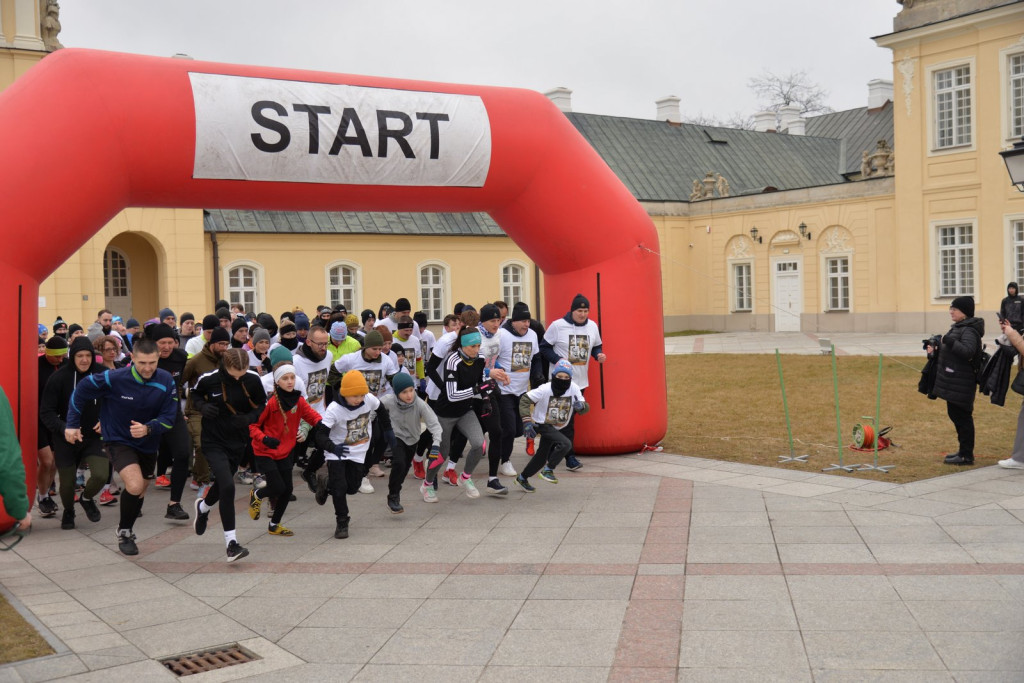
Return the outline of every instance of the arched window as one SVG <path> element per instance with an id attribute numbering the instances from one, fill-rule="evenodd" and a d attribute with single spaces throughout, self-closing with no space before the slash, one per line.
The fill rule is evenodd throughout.
<path id="1" fill-rule="evenodd" d="M 226 269 L 227 277 L 227 298 L 230 304 L 240 303 L 246 312 L 259 312 L 262 304 L 260 293 L 262 285 L 261 279 L 261 268 L 256 263 L 229 264 Z"/>
<path id="2" fill-rule="evenodd" d="M 103 263 L 104 279 L 104 294 L 105 298 L 127 297 L 129 288 L 129 275 L 127 259 L 123 252 L 113 247 L 109 247 L 105 250 Z"/>
<path id="3" fill-rule="evenodd" d="M 338 262 L 340 263 L 329 264 L 327 270 L 327 297 L 329 304 L 332 308 L 340 304 L 350 313 L 358 313 L 359 300 L 358 296 L 359 276 L 358 266 L 347 262 Z"/>
<path id="4" fill-rule="evenodd" d="M 522 302 L 527 300 L 526 282 L 526 268 L 521 264 L 512 262 L 503 265 L 501 270 L 502 290 L 502 299 L 511 307 L 518 302 Z"/>
<path id="5" fill-rule="evenodd" d="M 419 270 L 420 294 L 420 309 L 426 313 L 429 321 L 434 322 L 442 321 L 448 308 L 446 300 L 447 284 L 447 268 L 441 264 L 435 263 L 428 263 L 421 266 Z"/>

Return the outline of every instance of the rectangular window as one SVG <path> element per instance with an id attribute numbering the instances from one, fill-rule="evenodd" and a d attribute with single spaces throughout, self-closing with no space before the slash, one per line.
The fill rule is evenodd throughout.
<path id="1" fill-rule="evenodd" d="M 420 270 L 420 295 L 421 309 L 427 314 L 429 322 L 441 322 L 444 317 L 444 288 L 443 269 L 438 266 L 426 266 Z"/>
<path id="2" fill-rule="evenodd" d="M 849 263 L 848 257 L 826 259 L 826 267 L 828 282 L 828 310 L 850 310 L 850 286 Z"/>
<path id="3" fill-rule="evenodd" d="M 330 269 L 329 274 L 329 305 L 334 307 L 342 304 L 349 313 L 354 312 L 355 306 L 355 271 L 352 267 L 337 266 Z"/>
<path id="4" fill-rule="evenodd" d="M 751 264 L 747 263 L 745 264 L 737 264 L 733 266 L 733 282 L 734 290 L 733 311 L 752 311 L 752 293 Z"/>
<path id="5" fill-rule="evenodd" d="M 1010 56 L 1008 65 L 1009 79 L 1010 131 L 1011 137 L 1016 138 L 1024 136 L 1024 54 Z"/>
<path id="6" fill-rule="evenodd" d="M 1011 227 L 1013 246 L 1013 261 L 1014 273 L 1013 280 L 1019 283 L 1024 281 L 1024 220 L 1016 220 L 1012 222 Z"/>
<path id="7" fill-rule="evenodd" d="M 257 271 L 252 268 L 242 266 L 231 269 L 228 274 L 228 299 L 231 304 L 237 303 L 241 304 L 246 312 L 254 312 L 258 310 L 257 303 Z"/>
<path id="8" fill-rule="evenodd" d="M 515 265 L 503 266 L 502 273 L 502 288 L 503 300 L 511 306 L 524 300 L 523 290 L 524 278 L 524 270 L 521 266 Z"/>
<path id="9" fill-rule="evenodd" d="M 951 297 L 974 294 L 973 255 L 973 225 L 941 226 L 938 231 L 939 297 Z"/>
<path id="10" fill-rule="evenodd" d="M 935 104 L 935 147 L 939 149 L 967 145 L 971 145 L 971 75 L 969 66 L 962 66 L 934 72 L 933 77 Z"/>

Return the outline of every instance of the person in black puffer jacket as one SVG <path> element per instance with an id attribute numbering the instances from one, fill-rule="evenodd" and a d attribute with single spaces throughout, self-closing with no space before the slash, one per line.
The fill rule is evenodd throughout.
<path id="1" fill-rule="evenodd" d="M 956 429 L 959 445 L 959 450 L 946 456 L 944 460 L 946 464 L 966 466 L 974 464 L 975 432 L 973 418 L 974 398 L 977 390 L 973 360 L 982 353 L 982 338 L 984 334 L 984 319 L 974 317 L 975 307 L 973 296 L 956 297 L 950 305 L 950 314 L 953 324 L 947 334 L 943 336 L 939 351 L 934 393 L 947 402 L 947 413 Z"/>

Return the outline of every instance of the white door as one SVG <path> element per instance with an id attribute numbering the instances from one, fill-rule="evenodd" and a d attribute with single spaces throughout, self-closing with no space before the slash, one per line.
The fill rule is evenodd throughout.
<path id="1" fill-rule="evenodd" d="M 802 286 L 798 260 L 780 260 L 775 263 L 775 302 L 773 310 L 775 317 L 775 332 L 800 332 L 800 318 L 802 311 Z"/>
<path id="2" fill-rule="evenodd" d="M 125 253 L 114 247 L 108 247 L 104 254 L 104 285 L 105 307 L 125 320 L 132 316 L 131 305 L 130 274 L 130 265 Z"/>

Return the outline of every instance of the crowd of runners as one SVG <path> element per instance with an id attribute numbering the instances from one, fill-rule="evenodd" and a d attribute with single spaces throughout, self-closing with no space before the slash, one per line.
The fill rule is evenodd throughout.
<path id="1" fill-rule="evenodd" d="M 334 538 L 347 538 L 350 519 L 347 496 L 375 493 L 374 479 L 387 477 L 386 507 L 395 515 L 403 512 L 401 492 L 411 470 L 423 503 L 437 503 L 440 481 L 472 498 L 507 495 L 506 476 L 524 491 L 535 492 L 532 477 L 557 484 L 556 470 L 563 460 L 568 471 L 583 467 L 573 453 L 574 415 L 587 412 L 588 363 L 605 361 L 599 328 L 589 317 L 589 300 L 577 294 L 564 316 L 544 329 L 524 303 L 460 304 L 438 324 L 403 299 L 357 315 L 340 306 L 321 306 L 309 315 L 299 306 L 278 316 L 252 313 L 223 301 L 201 319 L 166 308 L 150 321 L 124 320 L 104 308 L 87 328 L 58 319 L 51 327 L 39 325 L 39 384 L 38 471 L 34 505 L 41 518 L 60 516 L 62 529 L 76 528 L 76 504 L 91 523 L 101 520 L 101 506 L 118 506 L 117 542 L 122 554 L 139 553 L 133 529 L 150 487 L 169 490 L 165 519 L 192 524 L 196 534 L 206 533 L 212 511 L 217 509 L 229 563 L 249 554 L 236 538 L 235 485 L 247 486 L 250 519 L 267 518 L 269 535 L 293 536 L 283 522 L 297 476 L 321 506 L 331 499 L 336 523 Z M 525 437 L 529 461 L 518 474 L 510 461 L 515 439 Z M 488 475 L 479 488 L 471 476 L 485 459 Z M 197 493 L 194 502 L 182 504 L 187 486 Z"/>

